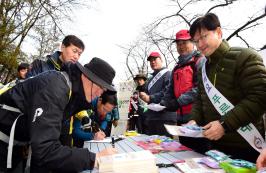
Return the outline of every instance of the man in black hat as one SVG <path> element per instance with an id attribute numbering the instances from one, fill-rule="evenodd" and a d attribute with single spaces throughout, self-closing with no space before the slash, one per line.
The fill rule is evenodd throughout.
<path id="1" fill-rule="evenodd" d="M 145 90 L 145 81 L 147 80 L 146 75 L 139 73 L 141 74 L 138 74 L 133 78 L 136 84 L 137 84 L 136 91 L 140 92 L 144 92 Z"/>
<path id="2" fill-rule="evenodd" d="M 130 102 L 136 102 L 137 104 L 137 106 L 136 111 L 132 103 L 130 103 L 129 114 L 129 129 L 134 130 L 136 125 L 138 133 L 142 133 L 141 134 L 145 133 L 145 128 L 144 130 L 145 124 L 144 125 L 145 119 L 144 115 L 143 117 L 144 110 L 143 108 L 146 103 L 138 97 L 139 92 L 145 92 L 145 83 L 147 79 L 146 75 L 142 73 L 138 73 L 133 79 L 137 86 L 136 89 L 137 90 L 133 93 L 133 97 L 129 100 L 131 100 Z M 134 97 L 136 100 L 134 101 Z M 135 94 L 135 98 L 134 96 Z"/>
<path id="3" fill-rule="evenodd" d="M 98 58 L 94 58 L 88 63 L 83 66 L 77 62 L 76 64 L 69 63 L 64 65 L 61 71 L 48 71 L 18 84 L 0 96 L 0 153 L 0 171 L 5 172 L 14 170 L 21 163 L 23 156 L 22 148 L 30 144 L 32 150 L 31 163 L 31 173 L 54 172 L 79 172 L 88 169 L 93 169 L 95 162 L 95 157 L 115 153 L 114 149 L 108 149 L 96 154 L 91 152 L 85 148 L 72 148 L 62 145 L 59 140 L 60 132 L 63 122 L 80 111 L 85 110 L 89 108 L 89 104 L 95 97 L 100 96 L 105 90 L 116 91 L 112 85 L 112 81 L 115 75 L 114 69 L 106 62 Z"/>

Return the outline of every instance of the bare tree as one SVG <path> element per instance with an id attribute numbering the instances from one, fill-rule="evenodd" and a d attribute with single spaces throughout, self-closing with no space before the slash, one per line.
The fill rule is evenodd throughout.
<path id="1" fill-rule="evenodd" d="M 17 66 L 17 58 L 20 53 L 20 49 L 22 44 L 29 34 L 32 29 L 36 26 L 44 24 L 51 21 L 52 25 L 62 34 L 61 24 L 62 20 L 70 19 L 70 13 L 72 9 L 77 6 L 82 5 L 79 0 L 55 0 L 51 1 L 43 0 L 38 0 L 34 1 L 30 0 L 1 0 L 0 5 L 0 56 L 0 63 L 4 66 L 1 68 L 5 68 L 12 72 Z M 13 47 L 15 45 L 14 49 L 9 50 L 12 44 Z"/>
<path id="2" fill-rule="evenodd" d="M 30 58 L 31 58 L 31 62 L 32 61 L 37 58 L 40 59 L 46 56 L 45 55 L 49 54 L 59 48 L 60 42 L 61 41 L 63 36 L 59 29 L 52 23 L 54 22 L 50 22 L 46 23 L 48 22 L 44 20 L 39 24 L 35 26 L 34 25 L 33 32 L 34 30 L 33 34 L 30 34 L 29 37 L 33 39 L 35 44 L 34 45 L 34 46 L 37 51 L 37 53 L 32 55 Z"/>
<path id="3" fill-rule="evenodd" d="M 138 40 L 143 40 L 143 42 L 135 42 L 138 44 L 133 44 L 126 48 L 127 59 L 133 59 L 137 62 L 133 62 L 127 61 L 126 65 L 131 74 L 135 66 L 131 63 L 139 63 L 143 61 L 140 57 L 147 55 L 147 52 L 143 52 L 138 56 L 128 53 L 134 50 L 141 50 L 140 47 L 151 46 L 145 48 L 148 50 L 157 49 L 164 57 L 166 66 L 170 66 L 172 62 L 176 62 L 176 58 L 177 54 L 175 44 L 173 45 L 174 36 L 176 31 L 183 28 L 183 29 L 187 28 L 188 29 L 194 20 L 200 16 L 205 14 L 201 12 L 214 12 L 221 10 L 227 10 L 232 8 L 231 13 L 233 14 L 234 10 L 232 6 L 238 3 L 238 8 L 242 8 L 239 5 L 241 1 L 233 0 L 175 0 L 177 11 L 175 14 L 173 14 L 159 18 L 144 28 L 144 31 Z M 241 40 L 247 47 L 253 47 L 254 42 L 247 41 L 247 36 L 241 33 L 248 30 L 253 30 L 263 23 L 259 22 L 265 17 L 265 9 L 261 8 L 261 10 L 259 11 L 250 12 L 250 14 L 243 23 L 236 26 L 231 26 L 227 25 L 223 28 L 228 32 L 231 31 L 231 34 L 225 40 L 229 40 L 233 38 L 237 38 Z M 262 44 L 260 48 L 256 49 L 263 49 Z M 255 3 L 254 0 L 249 2 Z M 142 61 L 138 61 L 139 57 Z"/>

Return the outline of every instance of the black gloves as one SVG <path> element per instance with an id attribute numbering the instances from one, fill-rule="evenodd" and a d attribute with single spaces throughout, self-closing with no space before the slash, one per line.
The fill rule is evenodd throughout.
<path id="1" fill-rule="evenodd" d="M 167 100 L 162 100 L 160 103 L 160 105 L 165 106 L 167 111 L 173 112 L 177 111 L 180 106 L 177 100 L 175 99 L 170 99 L 172 100 L 169 100 L 165 101 Z"/>
<path id="2" fill-rule="evenodd" d="M 103 130 L 100 129 L 100 126 L 98 125 L 99 124 L 94 121 L 92 121 L 92 126 L 91 124 L 93 134 L 94 133 L 96 133 Z"/>
<path id="3" fill-rule="evenodd" d="M 86 132 L 91 132 L 92 131 L 91 127 L 92 121 L 88 116 L 84 116 L 81 121 L 82 127 L 82 129 Z"/>
<path id="4" fill-rule="evenodd" d="M 91 120 L 88 116 L 84 116 L 81 121 L 82 127 L 82 129 L 86 132 L 91 132 L 95 133 L 99 131 L 100 129 L 99 125 L 94 121 Z"/>

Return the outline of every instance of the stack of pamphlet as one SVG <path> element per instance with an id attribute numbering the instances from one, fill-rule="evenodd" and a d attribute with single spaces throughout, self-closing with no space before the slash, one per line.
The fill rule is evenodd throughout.
<path id="1" fill-rule="evenodd" d="M 201 159 L 203 158 L 192 158 L 190 159 L 185 159 L 185 162 L 179 163 L 175 163 L 175 165 L 181 172 L 186 173 L 224 173 L 226 172 L 222 169 L 218 167 L 216 168 L 211 168 L 211 167 L 201 163 L 202 162 Z"/>
<path id="2" fill-rule="evenodd" d="M 146 173 L 147 171 L 150 173 L 158 173 L 158 168 L 156 165 L 155 157 L 150 151 L 144 150 L 142 151 L 133 152 L 118 154 L 108 156 L 104 156 L 97 159 L 97 161 L 99 168 L 99 172 L 102 173 L 107 173 L 111 172 L 120 173 Z"/>

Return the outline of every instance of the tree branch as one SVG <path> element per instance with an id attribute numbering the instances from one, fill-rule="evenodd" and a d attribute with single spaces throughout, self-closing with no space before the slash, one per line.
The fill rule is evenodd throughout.
<path id="1" fill-rule="evenodd" d="M 225 3 L 223 4 L 219 4 L 212 7 L 206 12 L 206 14 L 211 12 L 212 10 L 216 8 L 225 6 L 229 5 L 233 3 L 233 1 L 237 1 L 235 0 L 225 0 Z"/>
<path id="2" fill-rule="evenodd" d="M 253 23 L 257 21 L 266 16 L 265 12 L 264 14 L 261 15 L 255 18 L 254 19 L 247 22 L 243 25 L 237 29 L 230 35 L 228 36 L 226 40 L 228 41 L 229 40 L 234 36 L 244 29 L 244 28 Z"/>
<path id="3" fill-rule="evenodd" d="M 242 37 L 238 34 L 240 33 L 237 33 L 236 36 L 242 40 L 247 46 L 249 49 L 250 46 L 246 40 Z"/>

